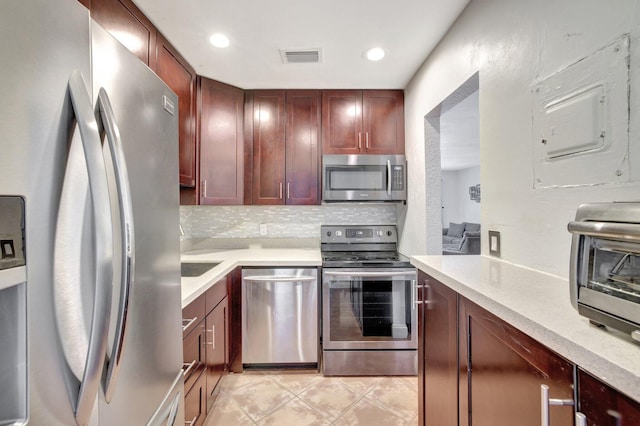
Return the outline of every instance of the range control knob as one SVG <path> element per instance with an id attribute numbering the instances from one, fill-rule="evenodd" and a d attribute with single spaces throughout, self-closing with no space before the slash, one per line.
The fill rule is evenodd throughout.
<path id="1" fill-rule="evenodd" d="M 393 234 L 393 232 L 391 231 L 387 231 L 387 235 L 390 236 L 394 235 Z"/>
<path id="2" fill-rule="evenodd" d="M 326 234 L 329 238 L 332 234 L 332 232 L 331 231 L 327 231 Z"/>
<path id="3" fill-rule="evenodd" d="M 384 232 L 382 230 L 378 230 L 377 232 L 376 230 L 376 234 L 378 237 L 382 237 L 384 234 Z"/>

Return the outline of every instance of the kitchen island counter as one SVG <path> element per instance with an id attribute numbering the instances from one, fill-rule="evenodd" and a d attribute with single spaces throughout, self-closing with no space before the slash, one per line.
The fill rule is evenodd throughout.
<path id="1" fill-rule="evenodd" d="M 183 252 L 180 259 L 184 263 L 219 262 L 219 264 L 198 277 L 181 277 L 182 295 L 182 304 L 183 308 L 203 294 L 213 285 L 237 267 L 256 267 L 321 266 L 321 257 L 319 249 L 303 248 L 290 249 L 278 248 L 251 248 L 247 249 L 232 249 L 228 250 L 220 249 L 202 249 Z"/>
<path id="2" fill-rule="evenodd" d="M 411 262 L 414 266 L 446 285 L 467 299 L 489 311 L 613 387 L 640 402 L 640 346 L 625 335 L 616 331 L 609 331 L 592 326 L 587 318 L 580 316 L 570 303 L 569 294 L 569 283 L 566 279 L 515 265 L 488 256 L 413 256 Z"/>

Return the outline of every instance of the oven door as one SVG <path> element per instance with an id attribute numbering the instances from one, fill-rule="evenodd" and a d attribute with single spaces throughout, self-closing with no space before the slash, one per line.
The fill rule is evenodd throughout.
<path id="1" fill-rule="evenodd" d="M 417 313 L 415 302 L 416 271 L 412 269 L 365 268 L 323 268 L 323 346 L 324 350 L 349 349 L 417 349 Z"/>

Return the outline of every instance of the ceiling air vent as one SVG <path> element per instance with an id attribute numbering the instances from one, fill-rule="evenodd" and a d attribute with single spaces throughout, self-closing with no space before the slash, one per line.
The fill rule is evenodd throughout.
<path id="1" fill-rule="evenodd" d="M 287 49 L 289 50 L 281 49 L 280 51 L 283 63 L 317 63 L 321 62 L 321 49 L 313 48 L 311 49 Z"/>

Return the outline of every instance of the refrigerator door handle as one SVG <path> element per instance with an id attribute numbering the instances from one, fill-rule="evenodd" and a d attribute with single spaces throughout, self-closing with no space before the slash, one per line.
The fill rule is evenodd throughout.
<path id="1" fill-rule="evenodd" d="M 104 389 L 106 402 L 110 402 L 117 382 L 121 364 L 127 327 L 127 321 L 131 289 L 133 284 L 135 257 L 134 221 L 131 194 L 126 163 L 120 133 L 110 100 L 104 88 L 100 88 L 97 99 L 95 110 L 95 114 L 101 134 L 104 130 L 115 173 L 115 180 L 118 199 L 121 229 L 120 230 L 122 245 L 115 249 L 120 253 L 114 254 L 114 259 L 118 256 L 121 260 L 120 291 L 115 333 L 105 378 Z"/>
<path id="2" fill-rule="evenodd" d="M 93 308 L 85 367 L 74 406 L 74 412 L 77 424 L 81 425 L 88 424 L 99 389 L 106 352 L 111 302 L 113 246 L 111 215 L 104 212 L 111 212 L 107 178 L 102 151 L 102 146 L 91 102 L 81 72 L 76 70 L 71 73 L 68 83 L 68 87 L 72 105 L 78 127 L 86 161 L 91 200 L 93 205 L 95 234 L 95 292 L 93 302 Z"/>

